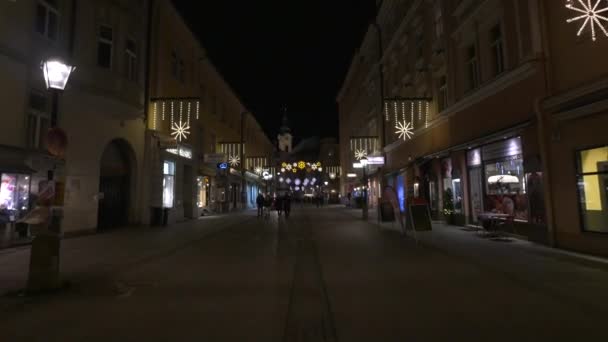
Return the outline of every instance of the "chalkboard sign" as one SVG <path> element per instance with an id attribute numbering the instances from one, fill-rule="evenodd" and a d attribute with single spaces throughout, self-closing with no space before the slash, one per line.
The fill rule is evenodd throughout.
<path id="1" fill-rule="evenodd" d="M 393 207 L 391 203 L 387 202 L 383 202 L 382 204 L 381 202 L 381 216 L 382 222 L 394 222 L 395 220 L 395 216 Z"/>
<path id="2" fill-rule="evenodd" d="M 430 212 L 428 204 L 413 204 L 409 206 L 409 211 L 411 223 L 411 227 L 416 231 L 432 231 L 432 226 Z"/>

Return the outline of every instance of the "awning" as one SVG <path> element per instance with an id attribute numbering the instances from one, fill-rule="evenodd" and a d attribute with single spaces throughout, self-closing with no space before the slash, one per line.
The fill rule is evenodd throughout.
<path id="1" fill-rule="evenodd" d="M 9 163 L 2 161 L 4 162 L 0 162 L 0 173 L 4 173 L 25 174 L 32 174 L 37 172 L 33 169 L 23 163 L 13 162 L 9 162 Z"/>

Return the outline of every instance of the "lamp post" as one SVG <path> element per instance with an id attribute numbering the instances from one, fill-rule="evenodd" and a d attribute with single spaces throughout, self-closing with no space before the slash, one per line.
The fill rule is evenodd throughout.
<path id="1" fill-rule="evenodd" d="M 367 220 L 368 218 L 368 203 L 367 174 L 367 170 L 368 164 L 369 162 L 367 157 L 364 157 L 360 159 L 359 163 L 361 164 L 363 171 L 363 195 L 362 212 L 362 216 L 363 220 Z"/>
<path id="2" fill-rule="evenodd" d="M 242 110 L 241 114 L 240 137 L 240 149 L 241 171 L 241 201 L 242 209 L 246 209 L 247 198 L 246 181 L 245 174 L 246 176 L 246 165 L 244 147 L 245 149 L 244 135 L 245 119 L 247 112 Z"/>
<path id="3" fill-rule="evenodd" d="M 62 286 L 59 272 L 60 258 L 60 237 L 61 215 L 55 210 L 50 209 L 51 201 L 54 196 L 54 191 L 47 191 L 44 197 L 41 195 L 39 206 L 22 221 L 27 223 L 46 228 L 37 234 L 32 243 L 27 288 L 28 292 L 40 292 L 56 290 Z M 76 68 L 56 58 L 41 62 L 41 67 L 47 88 L 52 92 L 51 125 L 47 138 L 48 151 L 55 157 L 62 157 L 67 146 L 67 138 L 61 129 L 56 128 L 58 119 L 58 105 L 59 95 L 65 88 L 71 74 Z M 55 165 L 48 173 L 49 189 L 54 189 L 53 183 Z M 35 217 L 38 210 L 41 216 L 47 218 L 41 220 Z"/>

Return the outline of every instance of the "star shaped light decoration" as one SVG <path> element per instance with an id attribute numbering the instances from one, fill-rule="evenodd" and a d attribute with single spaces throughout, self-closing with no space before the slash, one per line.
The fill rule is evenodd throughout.
<path id="1" fill-rule="evenodd" d="M 589 25 L 591 32 L 592 40 L 596 42 L 596 26 L 603 32 L 606 37 L 608 37 L 608 32 L 604 25 L 608 24 L 608 17 L 599 14 L 608 11 L 608 2 L 600 8 L 600 3 L 605 0 L 593 0 L 596 4 L 592 5 L 592 0 L 583 1 L 584 0 L 576 0 L 580 6 L 574 4 L 575 0 L 566 0 L 566 8 L 578 13 L 578 15 L 567 20 L 567 23 L 584 20 L 580 28 L 577 33 L 577 36 L 580 36 L 585 28 Z"/>
<path id="2" fill-rule="evenodd" d="M 367 156 L 367 151 L 364 149 L 356 149 L 355 152 L 355 157 L 357 160 L 361 160 L 362 158 Z"/>
<path id="3" fill-rule="evenodd" d="M 231 166 L 234 167 L 238 166 L 240 163 L 240 157 L 235 155 L 236 156 L 229 156 L 228 161 Z"/>
<path id="4" fill-rule="evenodd" d="M 395 133 L 399 134 L 399 138 L 402 138 L 404 141 L 408 139 L 411 139 L 414 134 L 414 131 L 412 126 L 411 123 L 409 123 L 404 121 L 402 122 L 397 122 L 396 128 L 397 130 Z"/>
<path id="5" fill-rule="evenodd" d="M 174 122 L 172 127 L 172 131 L 171 135 L 173 136 L 175 140 L 180 141 L 180 142 L 187 139 L 189 134 L 190 134 L 190 127 L 188 123 L 186 122 L 181 122 L 180 120 L 179 124 Z"/>

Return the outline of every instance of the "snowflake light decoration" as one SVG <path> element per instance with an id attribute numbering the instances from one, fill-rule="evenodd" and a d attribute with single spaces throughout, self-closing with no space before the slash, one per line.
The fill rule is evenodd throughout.
<path id="1" fill-rule="evenodd" d="M 312 164 L 311 167 L 312 170 L 315 171 L 319 168 L 318 167 L 316 164 Z"/>
<path id="2" fill-rule="evenodd" d="M 238 166 L 240 163 L 240 157 L 238 156 L 229 156 L 228 161 L 231 166 L 234 167 Z"/>
<path id="3" fill-rule="evenodd" d="M 363 158 L 367 156 L 367 151 L 364 149 L 356 149 L 355 152 L 355 157 L 357 160 L 361 160 Z"/>
<path id="4" fill-rule="evenodd" d="M 291 164 L 287 164 L 289 165 L 286 165 L 285 169 L 288 171 L 291 171 L 292 169 L 292 168 Z"/>
<path id="5" fill-rule="evenodd" d="M 399 138 L 403 138 L 404 141 L 408 139 L 411 139 L 414 134 L 412 124 L 404 121 L 402 122 L 398 122 L 395 128 L 398 130 L 395 133 L 399 134 Z"/>
<path id="6" fill-rule="evenodd" d="M 608 37 L 608 32 L 604 25 L 608 23 L 608 17 L 598 14 L 608 11 L 608 4 L 602 7 L 598 7 L 603 0 L 595 0 L 595 4 L 592 6 L 592 0 L 587 0 L 587 4 L 582 0 L 577 0 L 581 7 L 578 7 L 573 4 L 575 0 L 567 0 L 566 4 L 566 8 L 578 13 L 578 16 L 568 19 L 567 23 L 584 20 L 576 36 L 580 36 L 584 29 L 588 26 L 590 27 L 593 41 L 596 41 L 596 25 L 603 32 L 606 37 Z"/>
<path id="7" fill-rule="evenodd" d="M 305 168 L 306 168 L 306 163 L 302 161 L 301 160 L 298 164 L 298 168 L 302 170 Z"/>
<path id="8" fill-rule="evenodd" d="M 188 123 L 186 122 L 181 122 L 180 120 L 179 124 L 174 122 L 172 127 L 172 131 L 171 135 L 173 136 L 175 140 L 180 141 L 185 140 L 189 137 L 187 137 L 190 133 L 190 127 Z"/>
<path id="9" fill-rule="evenodd" d="M 256 174 L 261 175 L 263 171 L 264 170 L 260 167 L 256 167 L 254 171 L 255 171 Z"/>

